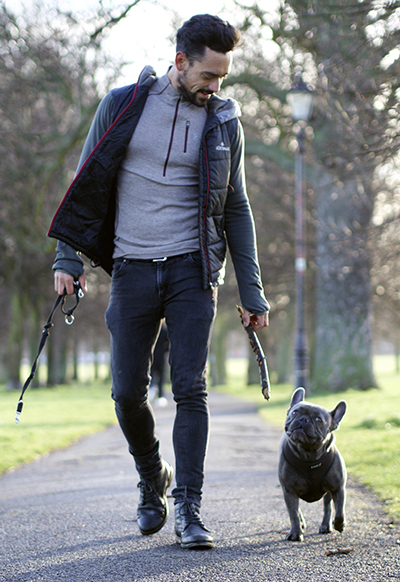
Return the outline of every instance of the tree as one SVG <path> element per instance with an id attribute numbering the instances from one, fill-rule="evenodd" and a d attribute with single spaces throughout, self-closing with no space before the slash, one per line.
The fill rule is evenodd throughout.
<path id="1" fill-rule="evenodd" d="M 398 374 L 400 370 L 400 254 L 399 250 L 400 194 L 400 187 L 397 169 L 397 159 L 393 159 L 381 169 L 375 182 L 378 193 L 374 218 L 370 231 L 370 240 L 373 251 L 373 261 L 371 273 L 371 283 L 373 288 L 374 326 L 374 337 L 376 347 L 382 341 L 393 346 L 395 354 L 395 368 Z"/>
<path id="2" fill-rule="evenodd" d="M 246 139 L 246 182 L 257 231 L 259 257 L 266 295 L 271 305 L 270 328 L 258 334 L 267 354 L 274 381 L 282 382 L 290 380 L 293 368 L 292 362 L 295 294 L 294 251 L 294 166 L 292 124 L 284 104 L 286 92 L 280 85 L 285 64 L 271 41 L 272 33 L 264 22 L 261 28 L 259 18 L 251 9 L 244 9 L 244 19 L 240 26 L 244 39 L 243 47 L 235 52 L 232 73 L 223 85 L 225 95 L 239 100 L 242 107 L 241 121 L 244 127 Z M 307 194 L 307 245 L 309 249 L 309 269 L 314 272 L 314 238 L 313 193 L 309 187 Z M 258 374 L 252 353 L 249 353 L 249 380 L 258 383 Z M 226 283 L 220 292 L 221 305 L 226 298 L 232 283 L 231 271 L 227 270 Z M 307 295 L 310 300 L 313 296 L 313 277 L 308 277 L 307 282 Z M 306 321 L 313 323 L 313 310 L 309 307 Z M 274 22 L 274 13 L 268 15 L 269 21 Z M 229 302 L 232 307 L 234 299 L 229 297 Z"/>
<path id="3" fill-rule="evenodd" d="M 279 18 L 273 18 L 259 4 L 247 9 L 245 19 L 250 29 L 258 26 L 259 39 L 266 29 L 270 30 L 276 56 L 269 59 L 268 68 L 261 64 L 260 50 L 248 68 L 243 70 L 236 81 L 248 85 L 276 114 L 275 140 L 271 139 L 272 132 L 264 129 L 262 155 L 279 162 L 274 145 L 290 151 L 291 141 L 288 130 L 288 112 L 284 104 L 284 98 L 295 74 L 302 73 L 305 81 L 314 84 L 318 97 L 312 127 L 315 139 L 309 141 L 308 178 L 315 196 L 316 241 L 315 254 L 316 267 L 315 330 L 311 343 L 315 345 L 312 363 L 312 383 L 314 387 L 337 390 L 351 386 L 363 389 L 376 385 L 372 370 L 371 307 L 371 287 L 370 270 L 373 250 L 370 235 L 376 197 L 376 175 L 383 163 L 397 154 L 399 144 L 398 113 L 399 64 L 397 15 L 400 3 L 364 1 L 350 4 L 342 0 L 288 0 L 282 4 Z"/>
<path id="4" fill-rule="evenodd" d="M 309 3 L 302 1 L 291 1 L 286 4 L 295 11 L 297 22 L 290 31 L 297 53 L 310 54 L 318 74 L 316 82 L 319 97 L 313 151 L 316 163 L 312 180 L 316 193 L 317 226 L 316 337 L 312 379 L 315 385 L 337 390 L 351 386 L 364 389 L 375 385 L 371 359 L 371 249 L 369 235 L 377 193 L 374 178 L 382 163 L 397 152 L 399 144 L 397 129 L 398 117 L 395 107 L 397 101 L 399 61 L 392 55 L 397 46 L 398 27 L 393 20 L 399 4 L 395 2 L 377 2 L 367 1 L 351 4 L 334 1 Z M 288 15 L 283 22 L 287 27 L 292 16 Z"/>
<path id="5" fill-rule="evenodd" d="M 8 332 L 5 357 L 8 383 L 12 387 L 19 387 L 19 367 L 26 327 L 31 327 L 34 338 L 38 336 L 37 322 L 49 311 L 54 300 L 52 289 L 51 272 L 55 242 L 45 237 L 52 216 L 73 175 L 82 144 L 99 101 L 99 85 L 103 93 L 121 70 L 121 64 L 102 52 L 101 41 L 106 31 L 128 12 L 137 0 L 116 13 L 101 8 L 86 22 L 79 21 L 71 14 L 37 4 L 33 11 L 18 15 L 9 10 L 4 3 L 0 3 L 0 73 L 2 80 L 0 99 L 0 182 L 1 200 L 0 223 L 1 279 L 7 290 L 3 292 L 3 300 L 9 300 L 6 320 Z"/>

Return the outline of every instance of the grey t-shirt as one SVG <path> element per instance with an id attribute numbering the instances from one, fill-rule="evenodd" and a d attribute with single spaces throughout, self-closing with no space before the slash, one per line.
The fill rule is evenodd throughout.
<path id="1" fill-rule="evenodd" d="M 172 86 L 166 74 L 155 82 L 150 91 L 142 114 L 118 173 L 114 258 L 124 257 L 128 258 L 151 259 L 191 252 L 199 249 L 198 224 L 198 160 L 200 143 L 207 115 L 206 108 L 193 105 L 183 99 Z"/>

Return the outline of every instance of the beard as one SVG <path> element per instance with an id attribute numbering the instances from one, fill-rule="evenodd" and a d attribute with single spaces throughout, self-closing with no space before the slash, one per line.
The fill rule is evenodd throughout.
<path id="1" fill-rule="evenodd" d="M 198 107 L 205 107 L 209 99 L 203 94 L 212 95 L 213 91 L 203 89 L 199 90 L 193 92 L 188 89 L 184 82 L 186 76 L 185 72 L 178 76 L 178 92 L 182 95 L 183 99 L 194 105 Z"/>

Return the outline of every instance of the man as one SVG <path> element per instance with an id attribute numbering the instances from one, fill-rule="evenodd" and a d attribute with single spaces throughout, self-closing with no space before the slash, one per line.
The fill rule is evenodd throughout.
<path id="1" fill-rule="evenodd" d="M 55 290 L 72 294 L 74 278 L 85 287 L 82 261 L 75 251 L 80 251 L 112 275 L 111 296 L 105 319 L 111 334 L 112 391 L 117 417 L 140 476 L 140 499 L 137 513 L 140 532 L 146 536 L 160 530 L 168 516 L 166 491 L 172 480 L 172 467 L 160 457 L 153 413 L 148 399 L 149 373 L 153 349 L 164 317 L 168 326 L 172 390 L 177 407 L 173 433 L 176 487 L 172 490 L 175 506 L 175 530 L 178 543 L 185 548 L 213 548 L 214 540 L 200 517 L 200 511 L 209 425 L 206 385 L 206 367 L 211 331 L 216 312 L 217 286 L 222 278 L 228 241 L 236 273 L 246 326 L 252 320 L 255 331 L 268 324 L 268 304 L 263 293 L 258 264 L 253 220 L 246 193 L 243 160 L 243 132 L 238 120 L 239 108 L 234 100 L 223 100 L 215 95 L 231 67 L 232 51 L 240 39 L 240 33 L 228 23 L 210 15 L 193 16 L 178 31 L 175 63 L 162 78 L 157 78 L 150 67 L 145 67 L 137 84 L 110 91 L 100 104 L 86 141 L 75 178 L 54 217 L 48 234 L 59 239 L 55 264 Z"/>

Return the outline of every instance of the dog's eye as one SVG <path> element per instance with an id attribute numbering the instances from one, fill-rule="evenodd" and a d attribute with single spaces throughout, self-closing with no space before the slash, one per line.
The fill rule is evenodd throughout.
<path id="1" fill-rule="evenodd" d="M 317 423 L 320 423 L 318 424 L 322 423 L 322 419 L 320 417 L 316 417 L 316 419 L 315 419 Z"/>

